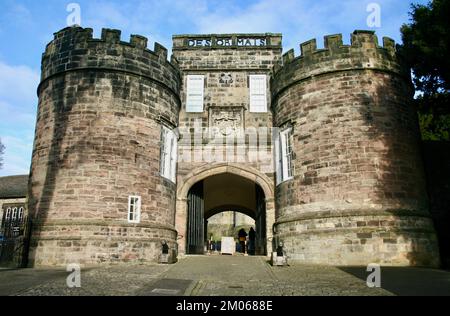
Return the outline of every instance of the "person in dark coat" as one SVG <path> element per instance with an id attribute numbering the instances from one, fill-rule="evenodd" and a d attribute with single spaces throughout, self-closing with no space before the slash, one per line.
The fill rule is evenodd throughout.
<path id="1" fill-rule="evenodd" d="M 256 237 L 256 233 L 252 226 L 249 232 L 249 237 L 248 254 L 251 255 L 255 255 Z"/>
<path id="2" fill-rule="evenodd" d="M 239 239 L 239 243 L 241 247 L 241 252 L 245 254 L 246 241 L 247 233 L 245 230 L 246 229 L 241 228 L 243 229 L 239 230 L 238 235 Z"/>

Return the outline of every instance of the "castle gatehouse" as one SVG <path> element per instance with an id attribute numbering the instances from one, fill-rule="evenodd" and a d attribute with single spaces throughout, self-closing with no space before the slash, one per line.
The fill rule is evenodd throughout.
<path id="1" fill-rule="evenodd" d="M 121 31 L 104 29 L 100 39 L 94 39 L 92 28 L 69 27 L 60 31 L 48 45 L 42 59 L 42 78 L 38 89 L 39 103 L 28 196 L 28 211 L 34 220 L 29 260 L 36 265 L 93 264 L 119 262 L 158 262 L 164 241 L 169 247 L 170 260 L 185 254 L 203 254 L 207 237 L 207 220 L 218 213 L 230 211 L 246 214 L 255 221 L 257 255 L 269 255 L 281 241 L 290 260 L 311 264 L 354 265 L 380 264 L 406 266 L 439 266 L 439 257 L 435 231 L 429 214 L 424 173 L 419 148 L 419 133 L 416 114 L 410 104 L 414 93 L 409 73 L 390 38 L 383 38 L 381 46 L 373 31 L 354 31 L 349 44 L 344 44 L 341 35 L 325 36 L 324 49 L 318 49 L 315 39 L 301 45 L 301 56 L 295 56 L 294 51 L 282 52 L 282 36 L 278 34 L 179 35 L 173 37 L 172 56 L 169 61 L 167 49 L 156 43 L 153 50 L 147 49 L 148 39 L 134 34 L 128 43 L 121 40 Z"/>

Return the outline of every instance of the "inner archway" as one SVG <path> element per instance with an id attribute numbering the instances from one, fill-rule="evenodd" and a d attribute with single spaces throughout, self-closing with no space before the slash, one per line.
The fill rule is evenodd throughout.
<path id="1" fill-rule="evenodd" d="M 255 249 L 255 255 L 267 255 L 267 228 L 266 197 L 264 191 L 259 184 L 252 180 L 232 173 L 220 173 L 222 174 L 213 175 L 199 181 L 189 188 L 186 204 L 187 208 L 186 235 L 185 254 L 204 254 L 208 247 L 208 241 L 211 237 L 208 234 L 208 219 L 218 214 L 226 212 L 242 213 L 254 220 L 254 225 L 247 225 L 252 227 L 256 230 Z M 226 237 L 233 237 L 238 238 L 234 234 Z"/>
<path id="2" fill-rule="evenodd" d="M 206 220 L 205 226 L 208 238 L 207 243 L 209 252 L 216 253 L 221 251 L 222 237 L 232 237 L 236 238 L 239 235 L 239 231 L 242 229 L 250 235 L 250 230 L 255 228 L 256 224 L 255 219 L 250 216 L 238 211 L 226 211 L 212 215 L 210 218 L 205 216 Z M 249 242 L 246 252 L 250 255 L 260 255 Z M 240 244 L 236 243 L 236 252 L 242 252 L 242 248 L 240 248 Z"/>

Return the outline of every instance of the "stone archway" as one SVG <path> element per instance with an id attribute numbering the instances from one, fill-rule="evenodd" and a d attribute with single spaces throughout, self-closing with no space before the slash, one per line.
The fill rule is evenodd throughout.
<path id="1" fill-rule="evenodd" d="M 244 179 L 252 181 L 260 187 L 264 193 L 266 206 L 266 241 L 267 253 L 269 254 L 272 248 L 273 228 L 275 221 L 274 185 L 274 181 L 265 174 L 251 167 L 227 163 L 220 163 L 222 164 L 207 165 L 194 170 L 187 175 L 178 177 L 178 184 L 176 208 L 175 225 L 178 235 L 178 248 L 179 254 L 184 255 L 186 248 L 187 218 L 187 201 L 189 190 L 197 183 L 211 177 L 224 174 L 229 174 L 237 176 Z"/>

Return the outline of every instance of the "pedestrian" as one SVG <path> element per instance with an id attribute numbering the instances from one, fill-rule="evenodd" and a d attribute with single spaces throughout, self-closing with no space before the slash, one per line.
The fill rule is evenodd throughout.
<path id="1" fill-rule="evenodd" d="M 247 233 L 243 227 L 238 233 L 239 241 L 241 253 L 244 253 L 245 255 L 246 241 Z"/>
<path id="2" fill-rule="evenodd" d="M 255 255 L 256 249 L 256 233 L 253 227 L 252 226 L 249 232 L 249 237 L 248 254 L 251 255 Z"/>

